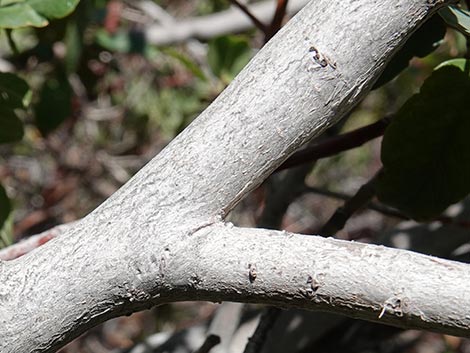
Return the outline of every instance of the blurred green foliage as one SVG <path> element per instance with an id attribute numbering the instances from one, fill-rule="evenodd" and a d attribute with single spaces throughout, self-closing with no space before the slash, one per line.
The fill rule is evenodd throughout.
<path id="1" fill-rule="evenodd" d="M 61 125 L 72 113 L 72 106 L 71 102 L 72 98 L 72 89 L 64 73 L 59 73 L 52 77 L 48 77 L 40 89 L 38 99 L 34 107 L 34 114 L 36 121 L 36 126 L 44 137 Z"/>
<path id="2" fill-rule="evenodd" d="M 16 113 L 15 110 L 20 109 L 24 109 L 29 103 L 30 92 L 27 83 L 16 75 L 11 73 L 0 73 L 0 143 L 9 143 L 19 141 L 23 136 L 23 125 Z"/>
<path id="3" fill-rule="evenodd" d="M 212 13 L 224 10 L 228 8 L 230 4 L 230 0 L 203 0 L 197 2 L 197 14 L 200 15 L 212 14 Z"/>
<path id="4" fill-rule="evenodd" d="M 251 48 L 248 40 L 240 36 L 228 35 L 216 38 L 210 41 L 208 51 L 207 58 L 209 66 L 214 74 L 224 82 L 229 83 L 238 74 L 251 58 Z"/>
<path id="5" fill-rule="evenodd" d="M 79 3 L 79 0 L 3 0 L 0 5 L 0 28 L 7 28 L 11 29 L 31 26 L 36 27 L 43 27 L 48 25 L 50 20 L 64 17 L 71 13 Z"/>

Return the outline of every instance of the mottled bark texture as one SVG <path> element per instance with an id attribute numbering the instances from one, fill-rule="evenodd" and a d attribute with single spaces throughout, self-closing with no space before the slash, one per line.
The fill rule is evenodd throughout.
<path id="1" fill-rule="evenodd" d="M 225 224 L 224 217 L 247 193 L 258 185 L 298 147 L 336 122 L 366 94 L 386 63 L 407 37 L 433 12 L 451 1 L 410 0 L 316 0 L 311 2 L 271 40 L 208 109 L 118 192 L 66 233 L 20 259 L 0 263 L 0 349 L 1 353 L 52 352 L 87 329 L 107 319 L 162 303 L 183 300 L 227 300 L 275 304 L 335 312 L 400 326 L 431 329 L 470 337 L 470 266 L 387 248 L 265 230 L 241 229 Z"/>

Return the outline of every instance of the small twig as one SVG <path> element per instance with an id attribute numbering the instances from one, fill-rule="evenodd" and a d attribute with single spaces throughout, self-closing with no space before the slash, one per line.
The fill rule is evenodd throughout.
<path id="1" fill-rule="evenodd" d="M 373 202 L 370 202 L 365 206 L 370 209 L 378 212 L 384 215 L 394 217 L 405 220 L 411 219 L 397 210 L 382 204 Z M 304 192 L 309 192 L 324 196 L 342 200 L 346 201 L 351 200 L 352 196 L 344 193 L 336 192 L 323 189 L 315 187 L 307 187 Z"/>
<path id="2" fill-rule="evenodd" d="M 335 212 L 322 228 L 319 234 L 326 235 L 334 235 L 343 228 L 349 218 L 357 211 L 365 207 L 376 194 L 376 184 L 378 177 L 382 171 L 381 168 L 368 182 L 361 186 L 354 196 L 345 202 L 343 206 L 338 208 Z"/>
<path id="3" fill-rule="evenodd" d="M 268 33 L 265 36 L 265 43 L 267 43 L 279 30 L 282 26 L 282 22 L 286 13 L 287 6 L 288 2 L 288 0 L 277 0 L 277 5 L 276 10 L 270 25 L 268 29 Z"/>
<path id="4" fill-rule="evenodd" d="M 390 216 L 404 220 L 411 220 L 411 218 L 397 210 L 386 205 L 379 203 L 373 202 L 369 202 L 365 207 L 380 213 L 386 216 Z M 346 201 L 349 201 L 353 196 L 344 193 L 336 192 L 315 187 L 306 187 L 303 192 L 309 192 L 324 196 L 338 199 Z M 452 225 L 457 226 L 461 228 L 468 229 L 470 228 L 470 222 L 466 221 L 458 220 L 453 217 L 451 217 L 444 215 L 442 215 L 428 221 L 431 222 L 439 222 L 445 225 Z"/>
<path id="5" fill-rule="evenodd" d="M 276 171 L 278 171 L 302 164 L 311 162 L 323 158 L 329 157 L 341 152 L 343 152 L 358 147 L 371 140 L 380 136 L 382 136 L 386 128 L 390 123 L 392 117 L 386 117 L 376 122 L 371 124 L 344 134 L 333 137 L 308 147 L 295 153 L 280 166 Z"/>
<path id="6" fill-rule="evenodd" d="M 269 28 L 264 24 L 255 16 L 254 16 L 248 8 L 248 7 L 241 3 L 237 0 L 230 0 L 230 2 L 236 6 L 243 12 L 247 15 L 257 28 L 262 31 L 265 35 L 266 36 L 269 32 Z"/>
<path id="7" fill-rule="evenodd" d="M 27 253 L 44 244 L 53 238 L 59 236 L 75 226 L 77 221 L 56 226 L 50 229 L 39 234 L 30 237 L 25 240 L 19 242 L 11 245 L 3 249 L 0 249 L 0 260 L 5 261 L 12 260 L 17 258 Z"/>
<path id="8" fill-rule="evenodd" d="M 265 342 L 268 334 L 274 324 L 281 313 L 281 309 L 273 307 L 268 307 L 264 312 L 261 317 L 258 325 L 254 333 L 249 339 L 244 351 L 244 353 L 259 353 L 262 349 Z"/>
<path id="9" fill-rule="evenodd" d="M 214 334 L 211 334 L 207 336 L 204 342 L 200 348 L 193 353 L 206 353 L 210 352 L 210 350 L 221 342 L 221 340 L 219 336 Z"/>

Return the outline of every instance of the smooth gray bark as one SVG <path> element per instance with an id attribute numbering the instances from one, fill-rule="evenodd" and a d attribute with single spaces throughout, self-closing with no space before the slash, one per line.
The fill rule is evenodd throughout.
<path id="1" fill-rule="evenodd" d="M 298 147 L 337 121 L 361 99 L 391 56 L 403 42 L 430 14 L 449 1 L 410 0 L 317 0 L 312 2 L 269 42 L 234 81 L 198 119 L 113 196 L 66 233 L 27 255 L 11 262 L 0 262 L 0 349 L 1 353 L 26 352 L 52 352 L 85 330 L 109 318 L 168 302 L 182 300 L 227 300 L 276 304 L 335 312 L 405 327 L 425 328 L 470 337 L 470 316 L 464 310 L 470 306 L 470 266 L 393 249 L 271 231 L 235 228 L 224 224 L 224 216 Z"/>

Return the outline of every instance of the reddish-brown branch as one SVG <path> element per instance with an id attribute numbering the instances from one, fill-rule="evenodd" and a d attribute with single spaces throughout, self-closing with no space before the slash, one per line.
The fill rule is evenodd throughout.
<path id="1" fill-rule="evenodd" d="M 36 235 L 30 237 L 24 240 L 19 242 L 0 250 L 0 260 L 6 261 L 15 259 L 39 247 L 47 242 L 52 239 L 62 234 L 72 227 L 76 222 L 71 222 L 54 227 L 46 231 Z"/>
<path id="2" fill-rule="evenodd" d="M 341 152 L 343 152 L 360 146 L 369 141 L 382 135 L 390 122 L 390 118 L 386 117 L 374 123 L 347 133 L 327 139 L 319 143 L 315 144 L 295 153 L 280 166 L 277 170 L 278 171 L 314 161 L 319 159 L 329 157 Z"/>
<path id="3" fill-rule="evenodd" d="M 276 10 L 270 25 L 268 29 L 268 32 L 265 36 L 265 43 L 269 41 L 279 30 L 282 26 L 282 23 L 286 12 L 288 1 L 289 0 L 278 0 Z"/>
<path id="4" fill-rule="evenodd" d="M 262 31 L 265 35 L 266 36 L 269 32 L 269 27 L 264 24 L 255 16 L 252 14 L 248 7 L 241 3 L 237 0 L 230 0 L 231 3 L 236 6 L 243 12 L 247 15 L 257 28 Z"/>

